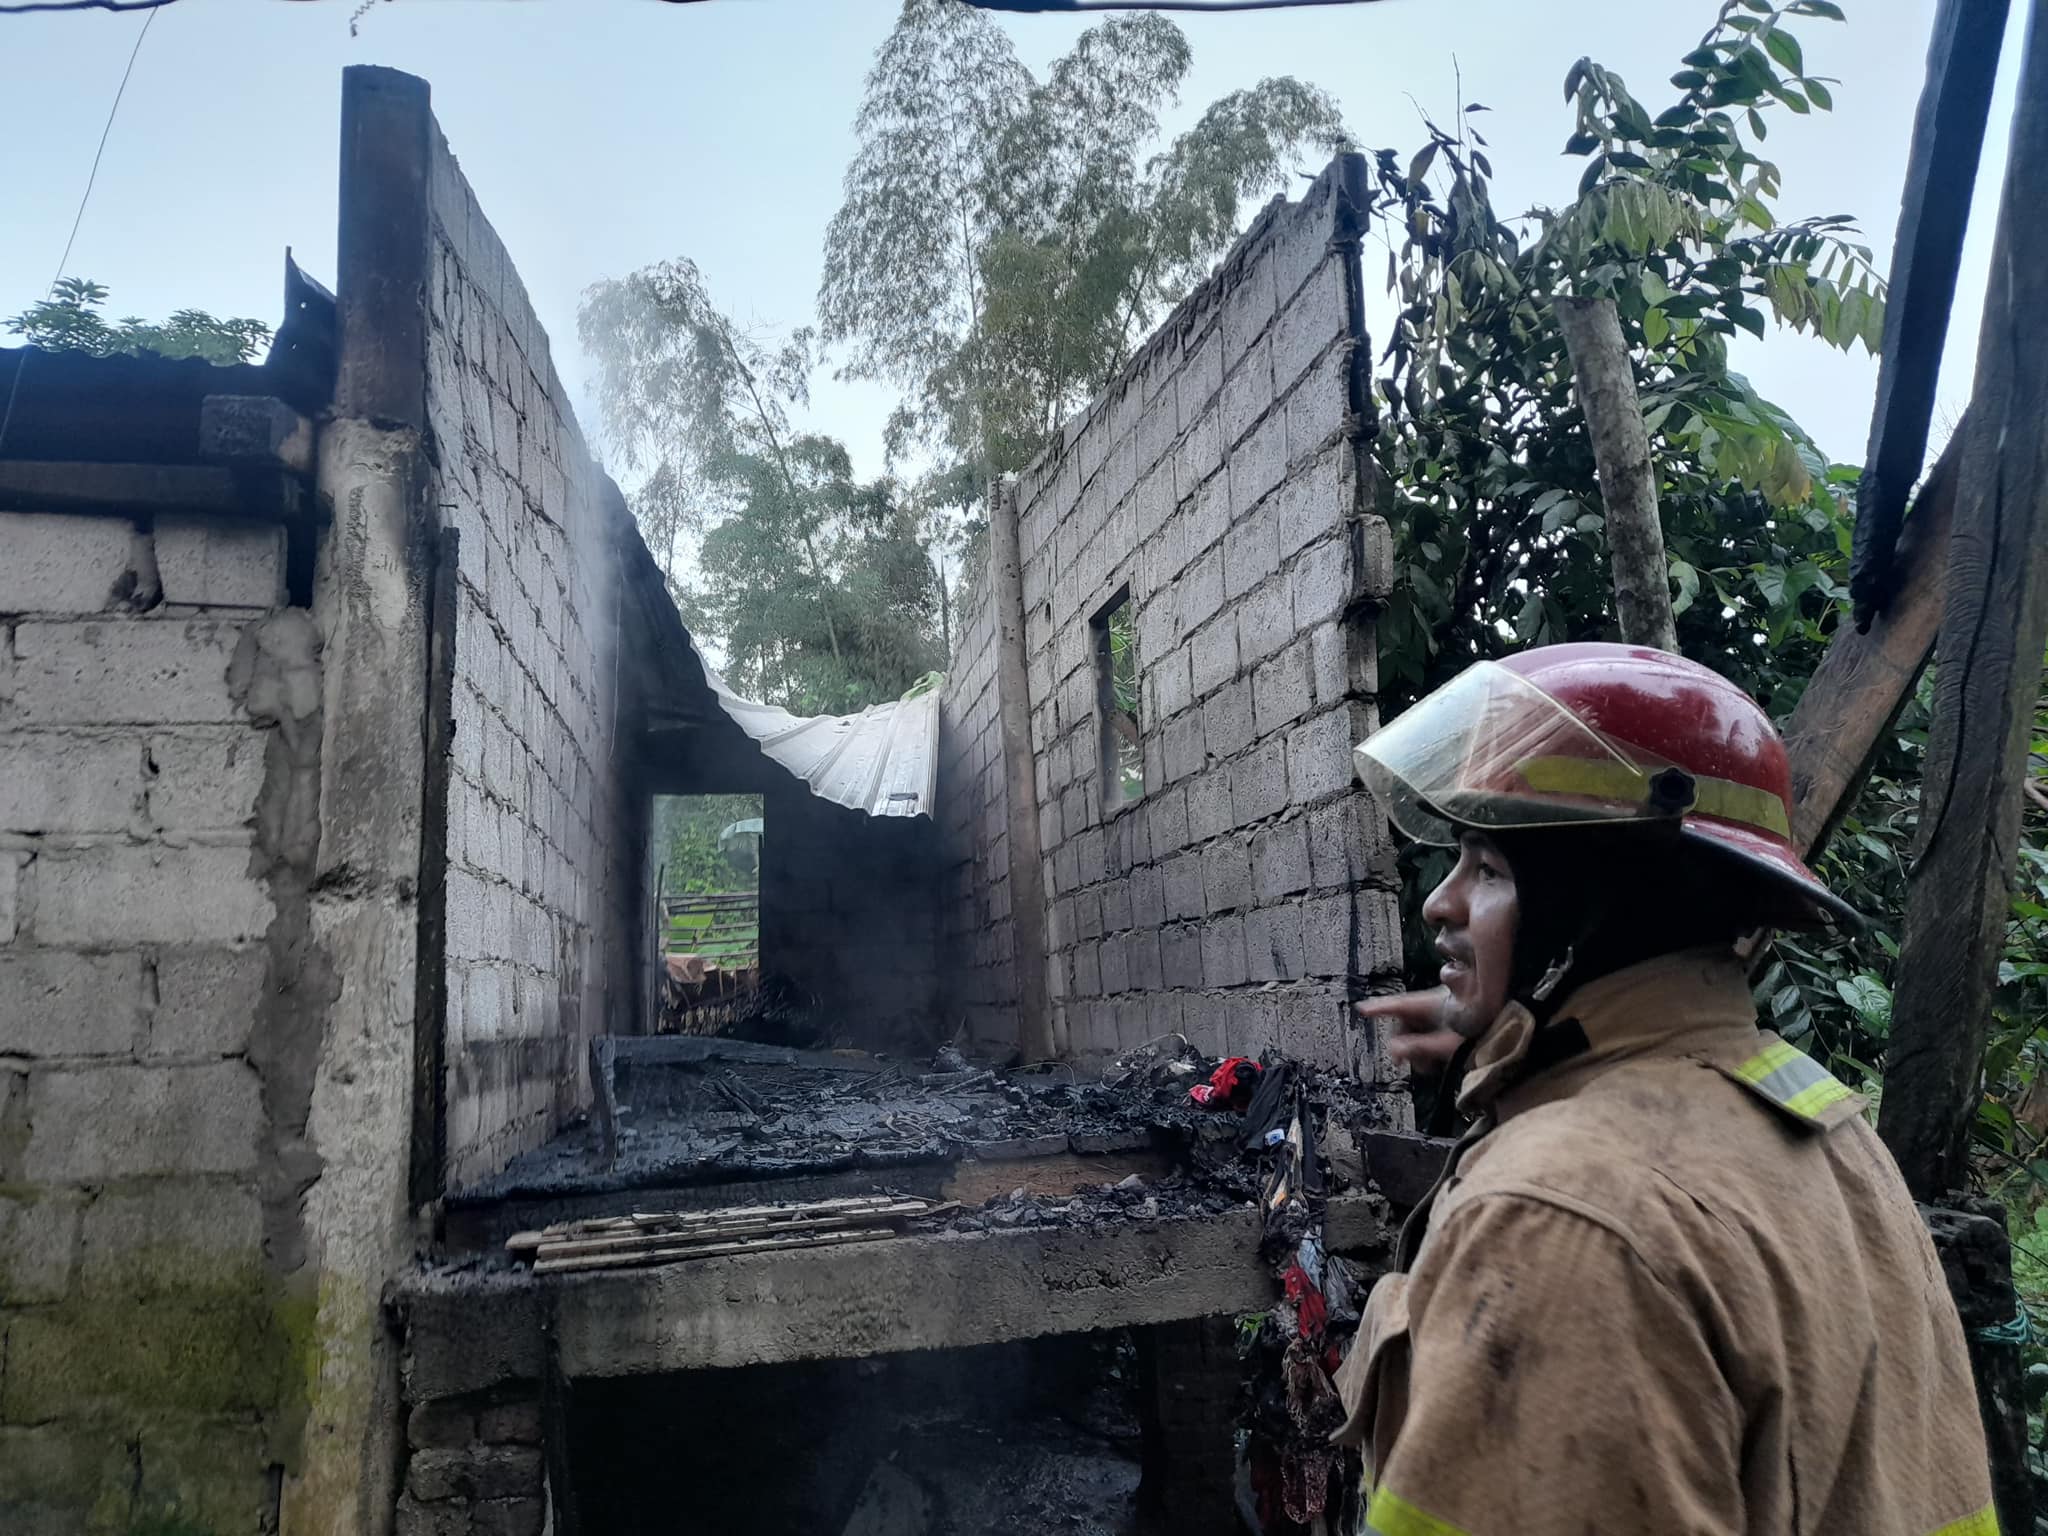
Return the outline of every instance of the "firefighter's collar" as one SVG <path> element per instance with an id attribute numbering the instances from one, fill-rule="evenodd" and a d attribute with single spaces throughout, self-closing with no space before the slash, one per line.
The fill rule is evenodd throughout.
<path id="1" fill-rule="evenodd" d="M 1725 947 L 1717 946 L 1659 956 L 1595 979 L 1565 995 L 1552 1012 L 1552 1022 L 1540 1026 L 1526 1005 L 1512 1001 L 1477 1039 L 1458 1097 L 1459 1110 L 1472 1115 L 1495 1105 L 1504 1117 L 1548 1097 L 1555 1068 L 1574 1069 L 1646 1053 L 1699 1054 L 1739 1066 L 1765 1044 L 1755 1026 L 1755 1012 L 1743 966 Z"/>

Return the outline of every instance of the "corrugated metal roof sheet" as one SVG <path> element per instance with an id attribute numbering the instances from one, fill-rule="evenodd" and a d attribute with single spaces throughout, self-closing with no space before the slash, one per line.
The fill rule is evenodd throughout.
<path id="1" fill-rule="evenodd" d="M 698 651 L 706 679 L 723 711 L 775 762 L 806 782 L 819 797 L 873 816 L 930 816 L 934 809 L 939 719 L 938 689 L 932 688 L 911 699 L 877 705 L 853 715 L 800 717 L 778 707 L 754 703 L 735 694 Z"/>

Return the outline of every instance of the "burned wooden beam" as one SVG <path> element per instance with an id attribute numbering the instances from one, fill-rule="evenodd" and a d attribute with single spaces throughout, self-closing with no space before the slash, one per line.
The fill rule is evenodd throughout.
<path id="1" fill-rule="evenodd" d="M 0 502 L 19 510 L 124 516 L 188 514 L 231 520 L 300 523 L 310 520 L 314 502 L 303 479 L 281 470 L 197 465 L 0 459 Z"/>
<path id="2" fill-rule="evenodd" d="M 599 1159 L 607 1169 L 615 1164 L 619 1150 L 616 1076 L 617 1038 L 608 1035 L 594 1036 L 589 1042 L 589 1071 L 592 1093 L 591 1122 L 596 1136 Z"/>
<path id="3" fill-rule="evenodd" d="M 1977 1109 L 1981 1069 L 2015 869 L 2028 741 L 2048 633 L 2048 327 L 2048 222 L 2039 211 L 2048 204 L 2048 7 L 2037 1 L 2022 66 L 2006 179 L 1991 257 L 1973 397 L 1963 443 L 1917 848 L 1911 868 L 1880 1129 L 1916 1197 L 1926 1200 L 1965 1185 L 1967 1137 Z"/>
<path id="4" fill-rule="evenodd" d="M 1877 397 L 1859 496 L 1850 581 L 1856 626 L 1862 629 L 1897 596 L 1896 541 L 1911 487 L 1920 474 L 1984 133 L 2008 11 L 2008 0 L 1942 0 L 1933 27 L 1926 80 L 1918 108 L 1891 264 Z"/>
<path id="5" fill-rule="evenodd" d="M 1809 859 L 1820 850 L 1855 800 L 1877 746 L 1911 694 L 1933 648 L 1943 612 L 1948 552 L 1964 434 L 1957 432 L 1926 482 L 1900 537 L 1893 600 L 1866 631 L 1839 627 L 1784 731 L 1793 787 L 1792 835 L 1795 846 Z"/>
<path id="6" fill-rule="evenodd" d="M 82 352 L 22 347 L 0 349 L 0 403 L 12 399 L 12 412 L 0 445 L 0 458 L 53 461 L 134 462 L 185 464 L 199 462 L 199 423 L 203 399 L 212 394 L 273 396 L 282 392 L 272 369 L 254 364 L 219 366 L 199 358 L 166 359 L 155 355 L 102 357 Z"/>
<path id="7" fill-rule="evenodd" d="M 2027 35 L 2006 179 L 1991 259 L 1973 399 L 1964 432 L 1930 739 L 1922 783 L 1920 832 L 1910 873 L 1879 1128 L 1915 1197 L 1927 1202 L 1963 1186 L 2014 876 L 2030 734 L 2048 636 L 2048 340 L 2041 317 L 2048 298 L 2048 222 L 2039 215 L 2048 194 L 2048 5 L 2036 0 Z M 1945 1267 L 1955 1276 L 1957 1249 L 1978 1255 L 1956 1295 L 1970 1338 L 1999 1526 L 2016 1532 L 2033 1529 L 2033 1494 L 2018 1351 L 2003 1339 L 2020 1313 L 2006 1260 L 2003 1211 L 1946 1245 Z"/>

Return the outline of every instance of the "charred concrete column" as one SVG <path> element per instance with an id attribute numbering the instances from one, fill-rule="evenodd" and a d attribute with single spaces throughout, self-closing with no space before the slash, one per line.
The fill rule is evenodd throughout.
<path id="1" fill-rule="evenodd" d="M 1019 1007 L 1019 1039 L 1026 1061 L 1048 1060 L 1057 1054 L 1048 1002 L 1045 885 L 1025 649 L 1025 621 L 1016 486 L 1008 482 L 998 490 L 991 507 L 990 534 L 997 602 L 997 690 L 1007 811 L 1007 831 Z"/>
<path id="2" fill-rule="evenodd" d="M 325 1170 L 305 1199 L 306 1263 L 319 1282 L 307 1359 L 313 1364 L 302 1456 L 285 1485 L 281 1527 L 288 1533 L 380 1531 L 388 1523 L 400 1457 L 396 1348 L 382 1321 L 381 1291 L 411 1255 L 407 1192 L 413 1116 L 415 1030 L 416 1008 L 432 532 L 422 489 L 425 374 L 426 192 L 430 122 L 426 84 L 391 71 L 356 67 L 345 73 L 338 271 L 339 361 L 334 416 L 321 430 L 317 484 L 333 518 L 317 567 L 315 606 L 325 654 L 320 842 L 307 939 L 326 954 L 338 986 L 312 1059 L 309 1139 Z"/>

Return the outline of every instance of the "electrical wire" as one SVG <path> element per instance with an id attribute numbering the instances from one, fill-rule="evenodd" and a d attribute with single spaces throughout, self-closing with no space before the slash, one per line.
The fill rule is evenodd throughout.
<path id="1" fill-rule="evenodd" d="M 57 269 L 46 291 L 54 293 L 65 272 L 92 193 L 113 125 L 144 41 L 164 0 L 150 0 L 145 20 L 136 37 L 111 105 Z M 29 349 L 24 349 L 19 356 L 4 412 L 0 412 L 0 449 L 4 449 L 5 440 L 17 400 L 22 375 L 26 371 Z M 138 5 L 109 4 L 109 9 L 133 9 Z"/>
<path id="2" fill-rule="evenodd" d="M 41 12 L 72 12 L 94 10 L 122 12 L 159 9 L 175 0 L 9 0 L 9 3 L 0 3 L 0 14 L 21 14 Z"/>

